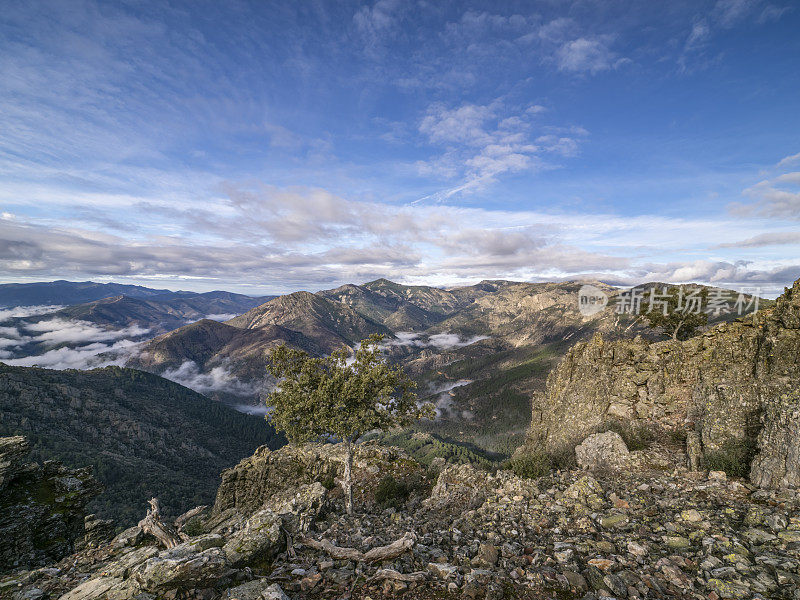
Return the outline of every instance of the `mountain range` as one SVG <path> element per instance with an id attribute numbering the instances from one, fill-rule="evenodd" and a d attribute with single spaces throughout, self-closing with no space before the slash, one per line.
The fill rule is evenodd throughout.
<path id="1" fill-rule="evenodd" d="M 406 367 L 418 383 L 419 395 L 437 403 L 438 420 L 418 427 L 449 440 L 471 443 L 488 452 L 510 453 L 522 439 L 530 418 L 531 395 L 542 390 L 547 373 L 572 344 L 600 332 L 610 339 L 643 336 L 653 340 L 659 336 L 635 316 L 608 309 L 587 317 L 580 313 L 577 294 L 585 282 L 541 283 L 485 281 L 475 285 L 447 289 L 425 286 L 407 286 L 381 279 L 360 285 L 351 284 L 315 293 L 299 292 L 277 297 L 221 324 L 205 320 L 184 326 L 147 342 L 128 360 L 128 366 L 164 374 L 183 368 L 197 377 L 216 370 L 248 385 L 238 385 L 238 390 L 258 390 L 245 400 L 259 402 L 272 383 L 265 370 L 272 347 L 282 343 L 320 356 L 344 345 L 351 346 L 372 333 L 385 334 L 388 356 Z M 622 291 L 599 282 L 591 283 L 614 301 Z M 222 387 L 210 392 L 218 398 L 230 401 Z M 736 315 L 722 314 L 711 317 L 712 324 Z M 191 378 L 180 381 L 191 386 Z"/>
<path id="2" fill-rule="evenodd" d="M 417 381 L 419 396 L 437 403 L 437 420 L 418 424 L 417 428 L 444 441 L 470 445 L 476 451 L 509 455 L 522 441 L 530 419 L 530 399 L 542 392 L 548 372 L 575 342 L 589 339 L 598 331 L 608 339 L 643 337 L 654 340 L 659 336 L 634 315 L 617 313 L 611 307 L 623 291 L 599 282 L 532 283 L 488 280 L 474 285 L 444 289 L 430 286 L 408 286 L 380 279 L 360 285 L 349 284 L 313 293 L 302 291 L 276 297 L 257 298 L 224 292 L 168 292 L 132 287 L 133 294 L 96 299 L 43 314 L 12 318 L 2 324 L 24 329 L 79 323 L 110 335 L 125 335 L 125 343 L 106 341 L 77 349 L 99 346 L 91 364 L 122 364 L 166 377 L 216 399 L 254 412 L 263 411 L 263 397 L 273 384 L 266 369 L 271 349 L 282 343 L 320 356 L 342 346 L 352 346 L 372 333 L 383 334 L 389 359 L 403 365 Z M 16 346 L 4 342 L 5 357 L 34 354 L 15 364 L 35 364 L 41 358 L 68 350 L 83 342 L 66 340 L 49 331 Z M 53 282 L 49 293 L 45 284 L 27 284 L 38 300 L 51 300 L 66 287 L 85 295 L 120 291 L 108 284 Z M 607 309 L 588 316 L 579 311 L 578 292 L 587 283 L 610 298 Z M 736 317 L 733 313 L 712 314 L 711 324 Z M 665 283 L 639 285 L 662 288 Z M 102 335 L 91 329 L 89 339 Z"/>

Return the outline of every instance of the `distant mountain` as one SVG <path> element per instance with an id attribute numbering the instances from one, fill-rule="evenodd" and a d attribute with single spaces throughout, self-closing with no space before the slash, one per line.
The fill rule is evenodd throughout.
<path id="1" fill-rule="evenodd" d="M 447 291 L 419 286 L 407 287 L 384 280 L 379 280 L 361 286 L 348 284 L 335 289 L 318 292 L 319 296 L 345 304 L 367 318 L 394 331 L 422 331 L 437 323 L 458 308 L 462 304 Z"/>
<path id="2" fill-rule="evenodd" d="M 114 296 L 125 295 L 136 298 L 144 298 L 175 293 L 164 289 L 153 289 L 141 286 L 112 283 L 74 282 L 60 280 L 50 282 L 20 283 L 0 284 L 0 307 L 32 306 L 39 305 L 69 305 L 88 302 Z"/>
<path id="3" fill-rule="evenodd" d="M 234 465 L 260 445 L 280 446 L 282 442 L 261 418 L 242 414 L 191 390 L 149 373 L 116 367 L 86 371 L 10 367 L 0 363 L 0 436 L 25 435 L 33 447 L 32 458 L 38 460 L 57 459 L 72 467 L 91 466 L 107 490 L 89 506 L 95 512 L 117 519 L 119 525 L 130 525 L 142 517 L 149 497 L 158 496 L 168 511 L 177 514 L 197 505 L 213 503 L 221 470 Z"/>
<path id="4" fill-rule="evenodd" d="M 655 340 L 659 335 L 633 314 L 618 314 L 613 306 L 622 290 L 599 282 L 529 283 L 495 280 L 447 289 L 424 286 L 407 286 L 381 279 L 361 285 L 346 285 L 317 293 L 299 292 L 276 298 L 222 324 L 199 323 L 173 331 L 145 344 L 129 365 L 160 373 L 190 361 L 206 374 L 219 367 L 245 382 L 254 382 L 259 390 L 270 380 L 265 376 L 270 349 L 281 342 L 319 356 L 344 345 L 352 346 L 371 333 L 386 333 L 390 360 L 405 366 L 418 382 L 418 394 L 437 403 L 438 420 L 418 426 L 445 439 L 470 442 L 493 452 L 509 453 L 522 439 L 530 417 L 530 398 L 542 391 L 548 372 L 575 342 L 589 339 L 599 331 L 608 339 L 643 337 Z M 591 283 L 609 297 L 609 308 L 588 317 L 579 311 L 578 292 L 585 283 Z M 735 318 L 729 314 L 712 317 L 711 323 Z"/>
<path id="5" fill-rule="evenodd" d="M 258 298 L 226 292 L 210 292 L 206 293 L 179 293 L 161 294 L 146 298 L 118 296 L 70 306 L 45 316 L 38 316 L 39 320 L 53 317 L 90 322 L 100 326 L 117 327 L 126 327 L 132 325 L 148 328 L 157 333 L 173 330 L 184 325 L 189 321 L 194 321 L 212 316 L 225 320 L 242 313 L 270 299 L 271 297 Z"/>
<path id="6" fill-rule="evenodd" d="M 361 314 L 349 306 L 337 301 L 333 301 L 318 295 L 303 291 L 276 298 L 226 322 L 230 325 L 243 329 L 256 329 L 272 325 L 276 325 L 299 332 L 316 342 L 321 347 L 329 351 L 344 345 L 352 345 L 374 333 L 391 334 L 390 329 Z"/>
<path id="7" fill-rule="evenodd" d="M 204 319 L 158 337 L 147 343 L 140 352 L 130 359 L 127 365 L 162 374 L 165 370 L 176 369 L 187 362 L 194 363 L 202 373 L 218 367 L 226 368 L 231 375 L 247 380 L 260 380 L 266 377 L 265 365 L 272 349 L 283 343 L 316 355 L 324 354 L 325 349 L 314 340 L 299 332 L 276 325 L 267 325 L 254 329 L 242 329 L 225 323 Z"/>
<path id="8" fill-rule="evenodd" d="M 124 326 L 134 323 L 143 326 L 164 322 L 165 330 L 177 327 L 189 320 L 202 318 L 212 314 L 233 315 L 242 313 L 275 297 L 271 296 L 254 297 L 225 291 L 198 292 L 176 291 L 113 283 L 59 281 L 24 284 L 0 284 L 0 308 L 35 306 L 68 306 L 58 316 L 64 318 L 80 319 L 102 325 Z"/>

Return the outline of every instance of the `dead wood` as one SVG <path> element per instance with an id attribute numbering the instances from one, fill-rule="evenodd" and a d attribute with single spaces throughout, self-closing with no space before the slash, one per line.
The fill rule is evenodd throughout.
<path id="1" fill-rule="evenodd" d="M 152 498 L 149 502 L 150 506 L 146 516 L 138 524 L 142 531 L 155 537 L 165 548 L 169 549 L 174 547 L 181 543 L 181 538 L 173 526 L 167 523 L 163 522 L 160 511 L 160 505 L 157 498 Z"/>
<path id="2" fill-rule="evenodd" d="M 323 551 L 333 558 L 338 559 L 369 563 L 394 559 L 413 547 L 416 538 L 413 533 L 408 532 L 401 538 L 387 545 L 374 548 L 365 553 L 353 548 L 339 547 L 326 539 L 319 541 L 309 538 L 303 538 L 302 543 L 312 548 Z"/>

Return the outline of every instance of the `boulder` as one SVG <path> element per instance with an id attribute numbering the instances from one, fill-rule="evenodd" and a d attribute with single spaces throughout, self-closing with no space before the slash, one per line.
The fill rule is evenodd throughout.
<path id="1" fill-rule="evenodd" d="M 758 437 L 759 452 L 751 466 L 750 477 L 753 483 L 762 488 L 800 487 L 800 393 L 796 393 L 786 394 L 767 403 L 763 416 L 763 428 Z"/>
<path id="2" fill-rule="evenodd" d="M 232 600 L 289 600 L 277 583 L 270 583 L 262 579 L 257 579 L 237 586 L 227 590 L 226 597 Z"/>
<path id="3" fill-rule="evenodd" d="M 132 578 L 146 591 L 159 592 L 185 587 L 194 588 L 213 587 L 229 570 L 225 552 L 219 548 L 214 547 L 197 553 L 187 545 L 179 545 L 174 548 L 160 552 L 155 556 L 148 559 L 134 570 Z"/>
<path id="4" fill-rule="evenodd" d="M 575 448 L 576 459 L 580 468 L 590 470 L 606 468 L 618 469 L 625 466 L 629 459 L 629 451 L 624 441 L 620 435 L 612 431 L 608 431 L 591 435 Z"/>
<path id="5" fill-rule="evenodd" d="M 233 566 L 240 567 L 248 566 L 270 560 L 285 547 L 285 537 L 281 529 L 283 521 L 280 516 L 269 510 L 265 509 L 257 512 L 248 519 L 243 528 L 232 535 L 222 549 Z"/>
<path id="6" fill-rule="evenodd" d="M 299 446 L 289 445 L 274 451 L 264 446 L 235 466 L 224 471 L 212 513 L 217 516 L 232 508 L 244 515 L 249 515 L 264 507 L 275 494 L 282 494 L 285 490 L 333 480 L 343 472 L 345 453 L 343 444 L 328 444 L 310 443 Z M 412 460 L 399 449 L 367 443 L 356 446 L 354 454 L 354 494 L 357 499 L 371 495 L 379 477 L 389 474 L 402 479 L 409 471 L 420 469 L 419 464 Z"/>

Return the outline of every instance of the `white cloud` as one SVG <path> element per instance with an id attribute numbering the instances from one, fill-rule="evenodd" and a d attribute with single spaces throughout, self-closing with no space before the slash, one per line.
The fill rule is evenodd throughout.
<path id="1" fill-rule="evenodd" d="M 161 376 L 201 393 L 225 392 L 240 396 L 250 396 L 257 395 L 260 390 L 259 386 L 249 383 L 244 383 L 231 373 L 225 366 L 219 365 L 206 372 L 202 372 L 197 364 L 193 361 L 186 361 L 177 368 L 164 371 Z"/>
<path id="2" fill-rule="evenodd" d="M 46 314 L 53 312 L 65 307 L 61 305 L 40 305 L 38 306 L 32 306 L 16 307 L 5 309 L 0 309 L 0 323 L 14 318 L 21 318 Z"/>
<path id="3" fill-rule="evenodd" d="M 411 332 L 396 332 L 395 338 L 387 341 L 385 345 L 397 346 L 434 347 L 441 349 L 448 349 L 462 347 L 470 345 L 482 340 L 489 339 L 488 336 L 474 336 L 466 338 L 457 334 L 445 332 L 426 336 Z"/>
<path id="4" fill-rule="evenodd" d="M 79 344 L 111 340 L 123 338 L 134 338 L 143 336 L 149 333 L 150 329 L 134 325 L 117 329 L 108 329 L 100 327 L 88 322 L 55 318 L 47 320 L 26 324 L 21 327 L 27 332 L 31 332 L 34 334 L 25 337 L 25 341 L 55 345 L 64 343 Z"/>
<path id="5" fill-rule="evenodd" d="M 762 0 L 718 0 L 714 6 L 713 13 L 716 19 L 722 27 L 730 28 L 744 19 L 755 10 L 755 8 L 762 4 Z"/>
<path id="6" fill-rule="evenodd" d="M 610 40 L 604 38 L 588 39 L 583 37 L 563 43 L 556 52 L 555 57 L 558 68 L 563 71 L 596 73 L 614 68 L 617 64 L 615 53 L 611 51 L 608 45 Z"/>
<path id="7" fill-rule="evenodd" d="M 759 248 L 767 246 L 782 245 L 800 245 L 800 232 L 790 232 L 785 231 L 781 232 L 772 232 L 760 234 L 743 240 L 732 242 L 723 243 L 715 246 L 719 248 Z"/>
<path id="8" fill-rule="evenodd" d="M 464 104 L 451 109 L 441 104 L 432 105 L 420 123 L 419 130 L 431 144 L 444 147 L 444 153 L 426 161 L 419 161 L 416 166 L 423 175 L 436 175 L 449 179 L 461 178 L 460 183 L 422 199 L 445 200 L 456 195 L 485 188 L 503 174 L 536 171 L 553 167 L 541 157 L 546 153 L 564 157 L 577 155 L 579 145 L 578 141 L 586 132 L 582 129 L 574 129 L 572 135 L 543 133 L 547 129 L 542 126 L 535 140 L 531 117 L 543 111 L 539 105 L 515 109 L 507 107 L 500 98 L 487 105 Z"/>
<path id="9" fill-rule="evenodd" d="M 796 164 L 800 164 L 800 153 L 795 154 L 787 156 L 783 158 L 777 163 L 777 167 L 780 168 L 785 167 Z"/>
<path id="10" fill-rule="evenodd" d="M 800 220 L 800 172 L 794 171 L 778 174 L 768 179 L 763 180 L 744 190 L 743 194 L 757 200 L 750 204 L 733 203 L 729 207 L 733 213 L 742 216 L 751 216 L 755 215 L 770 218 L 781 219 Z M 777 163 L 776 169 L 780 170 L 793 165 L 798 162 L 800 154 L 786 157 Z"/>
<path id="11" fill-rule="evenodd" d="M 6 358 L 2 361 L 11 366 L 35 366 L 53 369 L 87 369 L 115 365 L 119 366 L 123 365 L 139 344 L 130 340 L 120 340 L 111 344 L 96 342 L 76 348 L 63 347 L 51 350 L 39 355 L 17 358 Z"/>
<path id="12" fill-rule="evenodd" d="M 219 313 L 215 314 L 210 314 L 205 317 L 207 319 L 223 322 L 231 319 L 239 315 L 233 313 Z"/>

